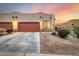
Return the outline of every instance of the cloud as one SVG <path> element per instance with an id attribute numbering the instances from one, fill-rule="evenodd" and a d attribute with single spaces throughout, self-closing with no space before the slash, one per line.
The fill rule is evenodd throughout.
<path id="1" fill-rule="evenodd" d="M 56 3 L 52 4 L 48 3 L 50 4 L 48 4 L 45 6 L 46 5 L 42 6 L 43 5 L 39 6 L 33 6 L 32 11 L 33 12 L 42 12 L 54 14 L 56 15 L 56 20 L 57 18 L 56 23 L 62 23 L 68 21 L 68 19 L 77 18 L 79 17 L 78 13 L 75 11 L 78 11 L 79 9 L 79 4 L 70 4 L 64 3 L 66 4 L 62 3 L 64 4 L 61 3 L 55 4 Z M 77 15 L 77 16 L 76 17 L 76 15 Z"/>

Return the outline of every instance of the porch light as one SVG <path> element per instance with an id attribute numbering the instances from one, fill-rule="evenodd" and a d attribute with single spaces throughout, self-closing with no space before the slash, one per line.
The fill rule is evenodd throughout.
<path id="1" fill-rule="evenodd" d="M 52 19 L 52 17 L 49 18 Z"/>
<path id="2" fill-rule="evenodd" d="M 12 16 L 13 19 L 17 19 L 19 17 L 15 16 Z"/>
<path id="3" fill-rule="evenodd" d="M 42 18 L 40 15 L 40 20 Z"/>

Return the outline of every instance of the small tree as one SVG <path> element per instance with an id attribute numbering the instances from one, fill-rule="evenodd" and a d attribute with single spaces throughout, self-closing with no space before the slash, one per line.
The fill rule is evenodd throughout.
<path id="1" fill-rule="evenodd" d="M 58 36 L 62 38 L 65 38 L 69 35 L 70 31 L 65 29 L 62 29 L 58 31 Z"/>

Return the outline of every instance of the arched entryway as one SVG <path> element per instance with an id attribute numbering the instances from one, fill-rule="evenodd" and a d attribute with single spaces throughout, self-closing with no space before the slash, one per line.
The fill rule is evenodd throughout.
<path id="1" fill-rule="evenodd" d="M 53 22 L 49 21 L 41 21 L 40 23 L 40 27 L 41 31 L 52 31 L 53 27 Z"/>

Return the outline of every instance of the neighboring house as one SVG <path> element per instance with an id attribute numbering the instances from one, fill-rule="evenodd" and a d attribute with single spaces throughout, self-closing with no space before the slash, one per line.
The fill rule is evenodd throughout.
<path id="1" fill-rule="evenodd" d="M 71 30 L 75 28 L 75 27 L 79 27 L 79 19 L 74 19 L 70 20 L 67 22 L 57 26 L 59 27 L 57 28 L 69 29 Z"/>
<path id="2" fill-rule="evenodd" d="M 47 31 L 54 31 L 55 27 L 54 29 L 55 25 L 55 16 L 52 14 L 48 14 L 40 12 L 38 13 L 21 13 L 17 12 L 13 12 L 11 13 L 0 13 L 0 28 L 11 29 L 16 30 L 20 32 L 34 32 Z"/>

